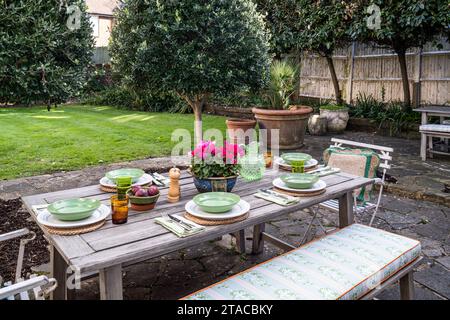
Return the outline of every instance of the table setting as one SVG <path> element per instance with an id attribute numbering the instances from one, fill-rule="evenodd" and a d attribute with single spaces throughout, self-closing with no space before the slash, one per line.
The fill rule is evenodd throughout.
<path id="1" fill-rule="evenodd" d="M 233 186 L 237 181 L 236 176 L 240 175 L 244 182 L 251 183 L 262 179 L 267 162 L 262 155 L 258 144 L 242 147 L 228 143 L 223 147 L 216 146 L 214 141 L 206 141 L 196 146 L 191 154 L 192 158 L 191 175 L 199 193 L 186 202 L 183 214 L 166 214 L 163 210 L 159 211 L 160 217 L 156 217 L 154 221 L 179 237 L 187 237 L 204 231 L 207 226 L 230 224 L 245 220 L 249 217 L 251 205 L 237 194 L 231 192 L 229 177 L 233 178 Z M 46 205 L 32 207 L 37 216 L 37 221 L 51 233 L 62 235 L 74 235 L 94 231 L 102 227 L 110 216 L 112 223 L 118 225 L 127 223 L 130 208 L 139 213 L 149 212 L 154 209 L 161 195 L 159 188 L 169 187 L 167 202 L 179 202 L 181 197 L 179 181 L 181 175 L 179 169 L 173 167 L 169 174 L 169 178 L 157 173 L 148 173 L 136 168 L 123 168 L 106 172 L 99 182 L 102 191 L 115 194 L 110 196 L 110 206 L 102 204 L 97 200 L 84 198 L 62 200 Z M 282 170 L 273 180 L 270 187 L 257 189 L 253 196 L 283 206 L 297 205 L 303 197 L 310 197 L 323 194 L 328 186 L 322 177 L 340 172 L 337 168 L 319 165 L 317 160 L 305 153 L 293 152 L 283 154 L 274 160 L 273 164 Z M 215 156 L 224 161 L 224 165 L 216 166 L 209 158 Z"/>

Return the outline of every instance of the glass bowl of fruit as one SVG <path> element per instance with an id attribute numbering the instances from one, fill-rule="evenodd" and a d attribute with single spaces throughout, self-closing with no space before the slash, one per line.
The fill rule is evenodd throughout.
<path id="1" fill-rule="evenodd" d="M 152 210 L 155 206 L 158 199 L 160 195 L 159 189 L 155 186 L 143 187 L 139 186 L 135 186 L 128 190 L 127 193 L 130 203 L 132 209 L 138 211 L 147 211 Z"/>

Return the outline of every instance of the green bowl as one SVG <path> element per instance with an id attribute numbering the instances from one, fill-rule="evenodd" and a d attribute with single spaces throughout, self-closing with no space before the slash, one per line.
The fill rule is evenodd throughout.
<path id="1" fill-rule="evenodd" d="M 49 205 L 47 209 L 50 213 L 58 219 L 64 221 L 76 221 L 88 218 L 93 214 L 93 212 L 99 208 L 101 204 L 99 200 L 89 199 L 71 199 L 67 200 L 63 200 L 55 202 Z"/>
<path id="2" fill-rule="evenodd" d="M 290 165 L 292 162 L 293 161 L 300 161 L 302 160 L 306 162 L 312 159 L 312 156 L 309 155 L 304 153 L 285 153 L 281 155 L 281 157 L 286 163 Z"/>
<path id="3" fill-rule="evenodd" d="M 130 188 L 127 192 L 128 197 L 131 204 L 142 205 L 146 205 L 151 204 L 156 202 L 160 196 L 160 193 L 157 194 L 153 196 L 141 197 L 134 196 Z M 149 189 L 147 188 L 141 188 L 144 189 Z"/>
<path id="4" fill-rule="evenodd" d="M 210 213 L 223 213 L 229 211 L 240 201 L 240 197 L 236 194 L 223 192 L 209 192 L 207 193 L 199 194 L 193 198 L 194 203 L 200 207 L 204 211 Z"/>
<path id="5" fill-rule="evenodd" d="M 306 173 L 291 173 L 287 174 L 280 175 L 280 179 L 290 188 L 297 189 L 307 189 L 311 188 L 314 184 L 318 182 L 319 178 L 317 175 L 310 174 Z"/>
<path id="6" fill-rule="evenodd" d="M 116 183 L 116 179 L 120 177 L 131 177 L 132 179 L 132 183 L 136 183 L 145 173 L 143 170 L 139 169 L 127 168 L 123 168 L 125 169 L 120 169 L 111 171 L 106 173 L 106 177 L 110 180 Z"/>

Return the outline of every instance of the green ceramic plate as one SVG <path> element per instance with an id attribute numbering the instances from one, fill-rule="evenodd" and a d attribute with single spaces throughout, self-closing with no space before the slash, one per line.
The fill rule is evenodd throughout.
<path id="1" fill-rule="evenodd" d="M 312 174 L 304 173 L 290 173 L 288 174 L 284 174 L 280 176 L 280 178 L 289 188 L 300 189 L 310 189 L 314 184 L 318 182 L 319 178 L 318 176 Z"/>
<path id="2" fill-rule="evenodd" d="M 286 163 L 290 165 L 292 161 L 297 161 L 302 160 L 306 162 L 312 159 L 312 156 L 309 155 L 304 153 L 284 153 L 286 154 L 282 154 L 281 157 Z"/>
<path id="3" fill-rule="evenodd" d="M 123 168 L 125 169 L 120 169 L 112 171 L 106 173 L 106 177 L 110 180 L 115 182 L 118 177 L 131 177 L 132 179 L 132 183 L 134 183 L 138 181 L 145 173 L 143 170 L 139 169 L 127 168 Z"/>
<path id="4" fill-rule="evenodd" d="M 70 199 L 68 200 L 63 200 L 55 202 L 49 205 L 47 209 L 53 215 L 60 220 L 65 221 L 76 221 L 84 219 L 90 217 L 93 213 L 93 212 L 99 208 L 101 204 L 99 200 L 87 199 Z"/>
<path id="5" fill-rule="evenodd" d="M 194 203 L 200 207 L 204 211 L 208 213 L 223 213 L 229 211 L 240 201 L 240 197 L 236 194 L 223 192 L 208 192 L 210 193 L 205 193 L 197 195 L 193 199 Z"/>

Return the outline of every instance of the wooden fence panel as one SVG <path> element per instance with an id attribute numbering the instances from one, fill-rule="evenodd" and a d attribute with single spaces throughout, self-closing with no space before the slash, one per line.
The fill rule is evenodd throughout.
<path id="1" fill-rule="evenodd" d="M 403 100 L 402 83 L 397 55 L 393 51 L 364 44 L 355 44 L 352 55 L 352 48 L 342 48 L 336 51 L 334 58 L 336 72 L 339 80 L 343 98 L 348 102 L 354 101 L 359 93 L 372 94 L 376 99 L 385 101 L 398 100 Z M 407 65 L 411 94 L 413 94 L 413 84 L 418 82 L 420 104 L 450 105 L 450 46 L 448 42 L 442 41 L 443 49 L 439 50 L 431 44 L 427 44 L 422 50 L 416 49 L 407 52 Z M 303 54 L 301 61 L 300 96 L 334 100 L 335 96 L 326 60 L 322 57 Z"/>

